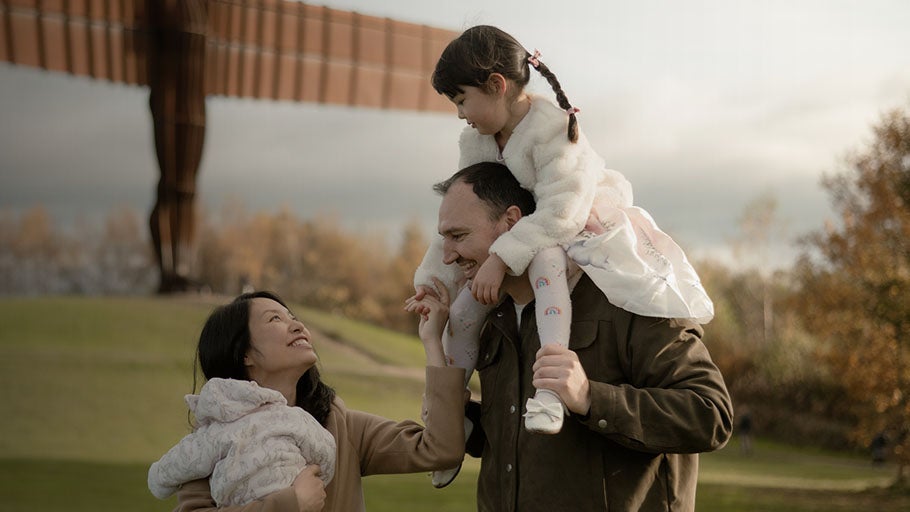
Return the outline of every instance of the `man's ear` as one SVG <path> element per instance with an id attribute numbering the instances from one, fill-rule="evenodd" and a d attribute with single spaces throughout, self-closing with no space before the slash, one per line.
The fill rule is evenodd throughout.
<path id="1" fill-rule="evenodd" d="M 509 229 L 510 229 L 523 217 L 521 210 L 518 206 L 513 205 L 508 208 L 504 214 L 506 223 L 507 223 Z"/>

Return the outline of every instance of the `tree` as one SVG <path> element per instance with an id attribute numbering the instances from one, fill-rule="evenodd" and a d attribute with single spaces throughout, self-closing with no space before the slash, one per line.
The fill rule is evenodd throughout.
<path id="1" fill-rule="evenodd" d="M 898 466 L 897 483 L 907 485 L 905 470 L 910 462 L 910 410 L 907 355 L 910 336 L 910 116 L 906 110 L 896 110 L 884 115 L 873 131 L 873 139 L 866 149 L 846 158 L 847 168 L 838 174 L 826 177 L 822 184 L 830 194 L 839 222 L 806 238 L 806 250 L 798 262 L 796 271 L 801 287 L 802 300 L 797 301 L 810 330 L 827 341 L 825 357 L 842 382 L 856 418 L 856 437 L 868 443 L 878 433 L 885 432 L 891 443 Z"/>

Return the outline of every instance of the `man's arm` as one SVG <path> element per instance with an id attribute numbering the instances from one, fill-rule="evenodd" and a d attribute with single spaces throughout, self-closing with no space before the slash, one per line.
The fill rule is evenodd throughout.
<path id="1" fill-rule="evenodd" d="M 477 458 L 481 457 L 486 438 L 480 419 L 481 417 L 481 406 L 480 402 L 469 400 L 465 407 L 465 415 L 473 424 L 473 428 L 470 435 L 466 440 L 466 445 L 465 452 L 473 457 Z"/>
<path id="2" fill-rule="evenodd" d="M 718 449 L 726 443 L 732 432 L 732 404 L 723 379 L 700 339 L 701 330 L 697 325 L 673 320 L 647 318 L 625 313 L 625 319 L 614 324 L 620 357 L 624 357 L 628 382 L 619 385 L 589 380 L 575 353 L 567 349 L 547 346 L 541 349 L 535 367 L 534 385 L 556 391 L 576 416 L 592 430 L 628 448 L 647 452 L 694 453 Z"/>

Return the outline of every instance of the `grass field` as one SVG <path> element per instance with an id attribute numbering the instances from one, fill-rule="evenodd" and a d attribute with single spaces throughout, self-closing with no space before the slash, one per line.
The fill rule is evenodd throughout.
<path id="1" fill-rule="evenodd" d="M 0 346 L 6 356 L 0 360 L 0 511 L 164 511 L 172 509 L 175 500 L 156 501 L 145 486 L 147 467 L 189 430 L 182 396 L 192 391 L 192 354 L 202 322 L 216 301 L 197 298 L 63 298 L 0 298 Z M 893 467 L 873 468 L 865 458 L 758 441 L 753 456 L 740 456 L 734 442 L 726 449 L 702 456 L 698 501 L 698 511 L 910 511 L 910 495 L 889 493 L 881 488 L 893 474 Z M 297 312 L 314 331 L 324 375 L 350 406 L 398 419 L 413 417 L 418 411 L 422 389 L 422 349 L 415 339 L 300 308 Z M 426 474 L 383 476 L 365 478 L 367 505 L 370 512 L 431 510 L 435 512 L 472 511 L 478 462 L 470 459 L 456 483 L 443 490 L 432 489 Z"/>

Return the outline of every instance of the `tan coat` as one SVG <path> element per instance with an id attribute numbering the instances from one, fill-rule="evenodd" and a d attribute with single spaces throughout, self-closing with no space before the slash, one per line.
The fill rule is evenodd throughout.
<path id="1" fill-rule="evenodd" d="M 361 477 L 374 474 L 412 473 L 454 467 L 462 460 L 464 452 L 463 416 L 464 412 L 464 370 L 459 368 L 426 367 L 426 395 L 427 413 L 426 428 L 413 421 L 396 422 L 364 412 L 347 409 L 341 399 L 336 399 L 328 418 L 326 427 L 336 439 L 337 453 L 335 476 L 326 489 L 327 497 L 324 512 L 356 512 L 365 510 Z M 215 510 L 207 478 L 187 483 L 177 492 L 178 500 L 176 511 L 181 512 Z M 293 489 L 289 488 L 274 493 L 261 500 L 242 506 L 221 508 L 217 510 L 232 512 L 298 512 L 299 508 Z"/>

